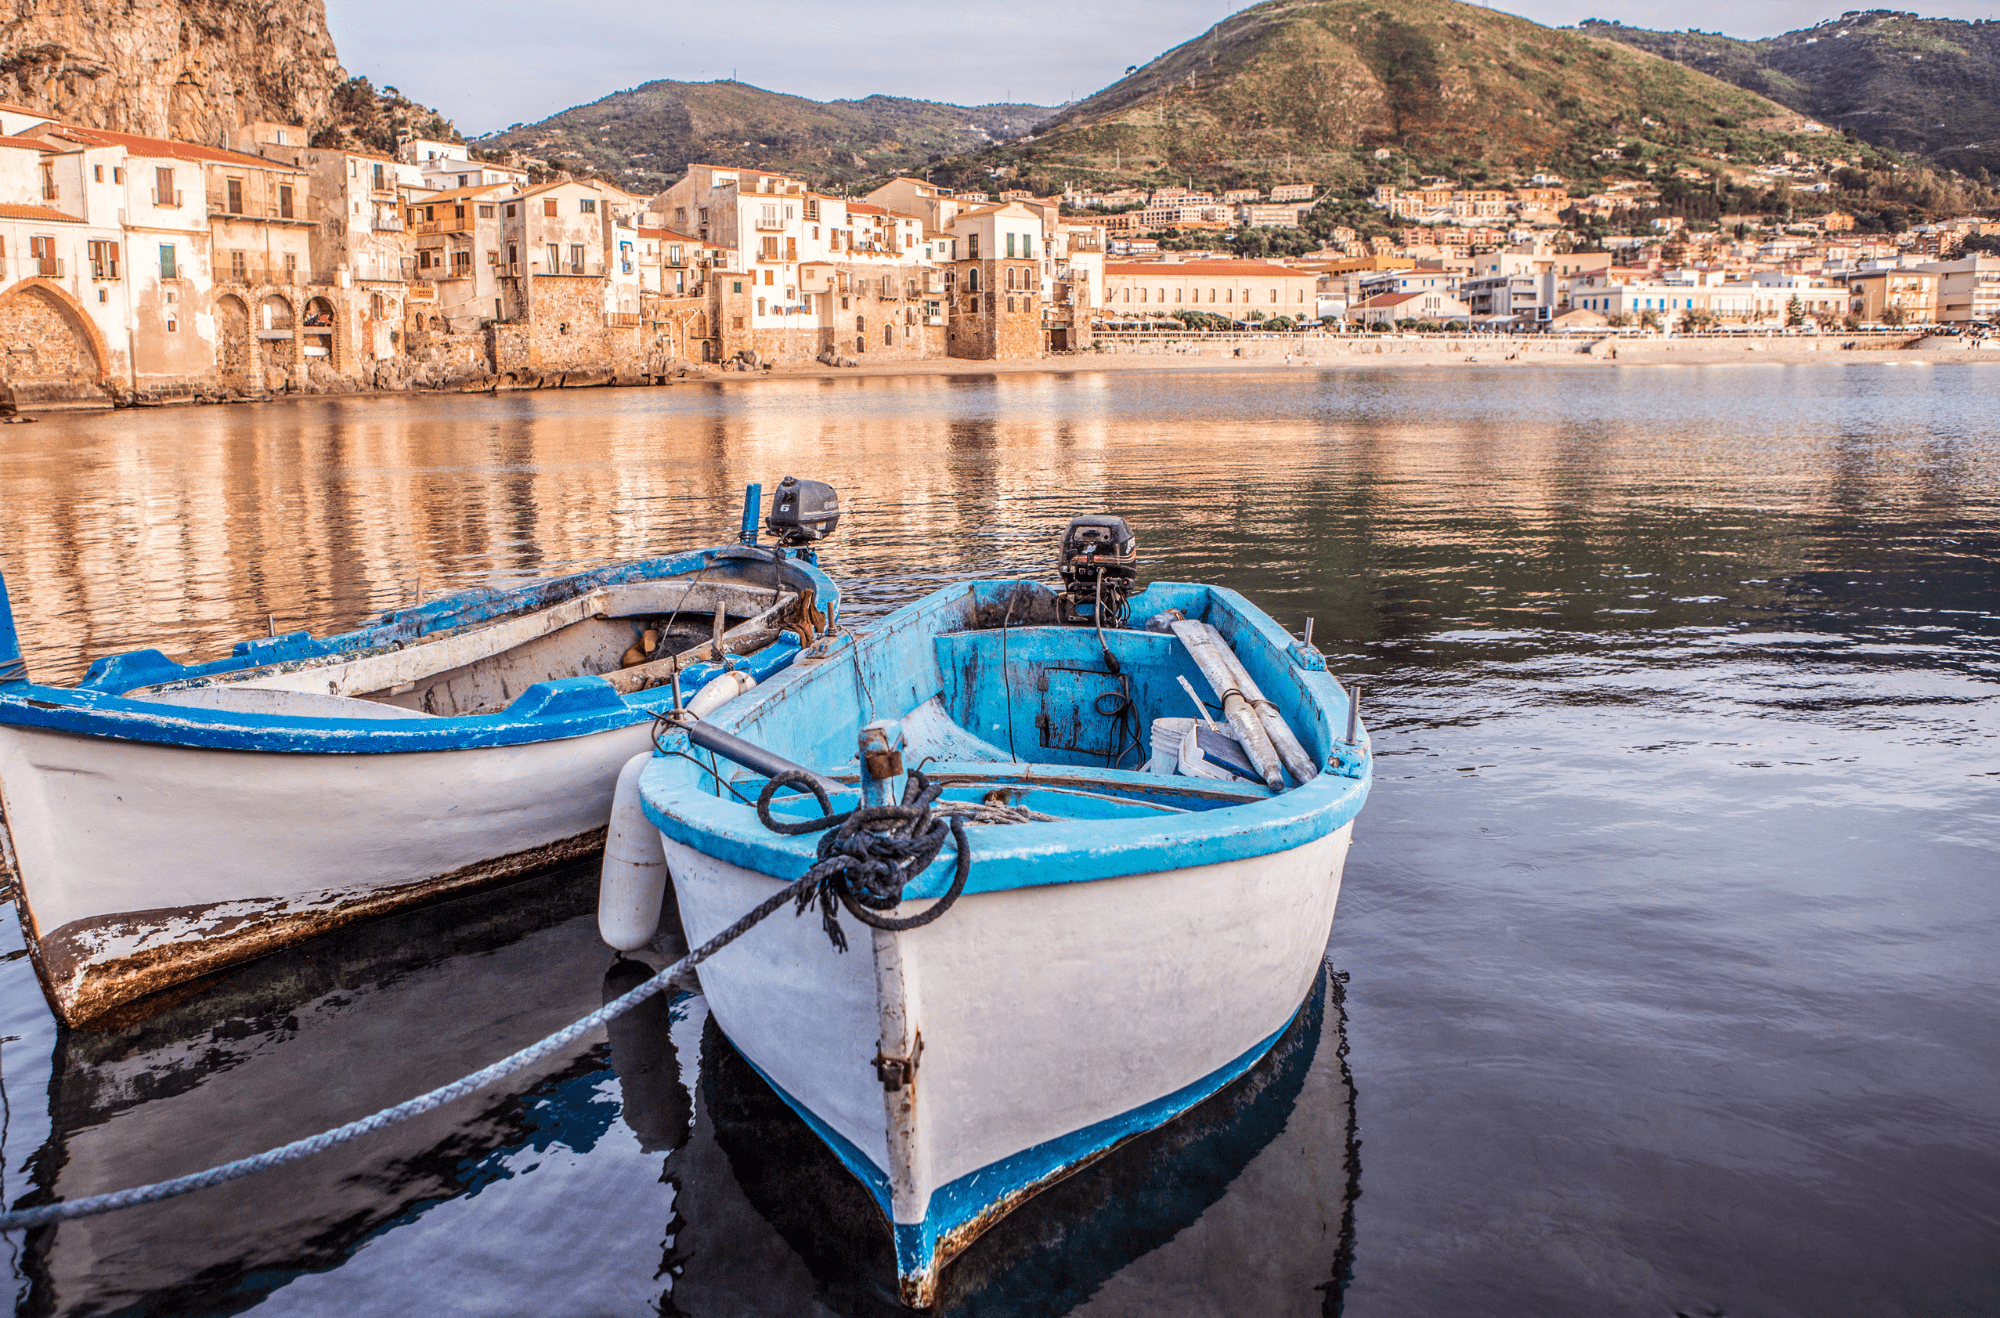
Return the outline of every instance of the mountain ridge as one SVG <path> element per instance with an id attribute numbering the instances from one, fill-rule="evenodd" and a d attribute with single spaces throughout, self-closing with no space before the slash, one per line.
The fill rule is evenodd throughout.
<path id="1" fill-rule="evenodd" d="M 764 89 L 732 79 L 698 82 L 657 79 L 570 109 L 533 124 L 521 124 L 476 140 L 483 147 L 512 149 L 546 160 L 552 168 L 600 174 L 635 191 L 660 190 L 696 161 L 805 174 L 826 185 L 921 169 L 930 158 L 957 154 L 1026 133 L 1051 107 L 1002 103 L 971 107 L 880 94 L 825 102 Z"/>
<path id="2" fill-rule="evenodd" d="M 1588 19 L 1578 29 L 1666 58 L 1766 96 L 1871 143 L 1920 156 L 1966 174 L 2000 174 L 2000 22 L 1921 17 L 1897 10 L 1852 11 L 1810 27 L 1752 41 L 1716 33 L 1659 31 Z"/>
<path id="3" fill-rule="evenodd" d="M 1275 181 L 1288 174 L 1358 185 L 1370 171 L 1358 161 L 1383 151 L 1412 167 L 1459 174 L 1534 167 L 1568 174 L 1605 150 L 1634 142 L 1696 153 L 1755 151 L 1793 136 L 1806 117 L 1778 102 L 1624 44 L 1451 0 L 1263 0 L 1040 123 L 1015 163 L 1039 175 L 1070 171 L 1092 180 L 1185 177 L 1244 184 Z"/>

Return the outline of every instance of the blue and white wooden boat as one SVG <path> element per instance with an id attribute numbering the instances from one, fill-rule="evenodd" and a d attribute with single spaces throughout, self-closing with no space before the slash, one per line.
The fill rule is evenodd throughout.
<path id="1" fill-rule="evenodd" d="M 780 671 L 835 623 L 840 593 L 804 550 L 756 546 L 757 487 L 752 487 L 743 543 L 630 562 L 507 590 L 476 589 L 389 613 L 368 627 L 322 638 L 303 631 L 239 642 L 227 658 L 183 665 L 150 648 L 99 659 L 73 688 L 29 681 L 0 581 L 0 856 L 12 874 L 34 961 L 51 1004 L 66 1023 L 90 1025 L 125 1004 L 364 917 L 567 861 L 601 848 L 620 766 L 648 746 L 655 717 L 682 693 L 710 706 Z"/>
<path id="2" fill-rule="evenodd" d="M 1328 941 L 1351 830 L 1371 783 L 1366 736 L 1322 657 L 1230 589 L 1158 582 L 1129 598 L 1129 617 L 1213 625 L 1266 705 L 1289 729 L 1302 759 L 1271 785 L 1153 772 L 1136 762 L 1154 720 L 1192 713 L 1186 687 L 1204 682 L 1193 641 L 1170 632 L 1079 625 L 1075 601 L 1034 582 L 995 581 L 941 589 L 707 718 L 663 735 L 662 750 L 688 752 L 727 733 L 839 783 L 832 810 L 901 794 L 900 765 L 856 752 L 902 740 L 901 763 L 929 775 L 964 819 L 972 861 L 964 893 L 940 919 L 909 931 L 865 930 L 843 914 L 852 950 L 837 952 L 814 916 L 772 915 L 701 966 L 703 992 L 728 1038 L 870 1192 L 893 1228 L 902 1300 L 919 1308 L 934 1301 L 940 1268 L 986 1228 L 1047 1185 L 1211 1096 L 1267 1053 L 1308 996 Z M 700 945 L 813 866 L 819 835 L 787 837 L 765 828 L 752 804 L 769 780 L 752 769 L 661 754 L 635 775 L 645 815 L 659 834 L 689 946 Z M 957 868 L 951 843 L 887 915 L 915 916 L 947 892 Z M 821 813 L 811 796 L 776 796 L 775 813 L 801 820 Z M 1028 821 L 983 826 L 977 806 L 1002 801 Z"/>

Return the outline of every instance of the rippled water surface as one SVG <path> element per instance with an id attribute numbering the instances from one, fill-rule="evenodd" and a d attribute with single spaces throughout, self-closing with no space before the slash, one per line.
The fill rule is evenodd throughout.
<path id="1" fill-rule="evenodd" d="M 945 1311 L 984 1314 L 1995 1314 L 2000 1297 L 2000 390 L 1976 368 L 1864 367 L 1012 375 L 801 382 L 118 413 L 0 429 L 0 558 L 34 675 L 64 682 L 121 648 L 210 657 L 265 627 L 339 629 L 408 600 L 730 538 L 742 484 L 797 472 L 837 483 L 849 513 L 824 558 L 860 622 L 953 578 L 1051 570 L 1054 537 L 1072 511 L 1117 510 L 1138 528 L 1148 575 L 1233 585 L 1293 628 L 1309 616 L 1337 671 L 1361 678 L 1380 756 L 1319 987 L 1270 1059 L 1212 1102 L 1020 1210 L 948 1273 Z M 682 995 L 498 1089 L 305 1163 L 183 1200 L 14 1237 L 2 1245 L 22 1313 L 885 1314 L 888 1238 L 851 1182 L 726 1045 L 699 996 Z M 0 966 L 6 1201 L 77 1197 L 207 1166 L 346 1120 L 472 1070 L 582 1014 L 644 973 L 597 942 L 588 867 L 409 913 L 250 965 L 149 1019 L 102 1033 L 58 1032 L 20 952 Z"/>

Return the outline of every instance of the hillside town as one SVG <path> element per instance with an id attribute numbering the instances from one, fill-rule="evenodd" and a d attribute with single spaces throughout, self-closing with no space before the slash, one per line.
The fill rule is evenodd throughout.
<path id="1" fill-rule="evenodd" d="M 1592 217 L 1643 214 L 1659 194 L 1638 181 L 1579 196 L 1560 177 L 1537 173 L 1516 187 L 1466 187 L 1436 176 L 1367 196 L 1384 232 L 1334 224 L 1311 251 L 1244 256 L 1241 234 L 1298 232 L 1329 194 L 1304 181 L 1212 194 L 1191 189 L 974 193 L 900 176 L 860 196 L 833 195 L 787 174 L 699 163 L 657 196 L 482 158 L 461 142 L 406 139 L 393 156 L 309 145 L 300 126 L 252 122 L 217 147 L 71 125 L 23 107 L 0 104 L 0 353 L 16 405 L 59 406 L 398 388 L 638 383 L 690 372 L 941 359 L 1020 360 L 1095 348 L 1103 335 L 1448 330 L 1495 333 L 1756 330 L 1814 333 L 1867 328 L 1984 327 L 2000 317 L 2000 258 L 1983 252 L 2000 223 L 1972 218 L 1865 235 L 1838 209 L 1782 225 L 1734 215 L 1699 233 L 1674 216 L 1653 218 L 1638 236 L 1589 229 Z M 1745 167 L 1759 179 L 1822 192 L 1821 166 L 1794 158 Z"/>

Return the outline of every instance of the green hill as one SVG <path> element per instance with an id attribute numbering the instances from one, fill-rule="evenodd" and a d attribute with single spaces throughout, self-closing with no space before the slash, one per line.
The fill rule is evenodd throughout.
<path id="1" fill-rule="evenodd" d="M 1083 180 L 1193 178 L 1213 182 L 1259 183 L 1294 176 L 1320 181 L 1358 181 L 1379 149 L 1401 162 L 1463 177 L 1544 168 L 1567 175 L 1586 173 L 1586 161 L 1621 143 L 1678 154 L 1754 154 L 1780 144 L 1791 147 L 1802 116 L 1762 96 L 1589 32 L 1545 27 L 1515 16 L 1450 0 L 1268 0 L 1238 13 L 1037 127 L 1034 142 L 1008 154 L 1036 173 Z"/>
<path id="2" fill-rule="evenodd" d="M 1810 28 L 1750 42 L 1711 33 L 1654 31 L 1589 20 L 1579 30 L 1656 54 L 1765 96 L 1872 143 L 1923 156 L 1966 174 L 2000 173 L 2000 23 L 1919 17 L 1914 14 L 1879 10 L 1852 12 Z"/>
<path id="3" fill-rule="evenodd" d="M 1029 105 L 958 106 L 885 95 L 823 103 L 730 81 L 699 83 L 658 80 L 563 112 L 546 120 L 479 139 L 481 147 L 510 148 L 546 160 L 552 167 L 603 176 L 634 192 L 662 190 L 696 160 L 799 174 L 824 186 L 885 174 L 921 170 L 929 159 L 973 150 L 1025 133 L 1049 108 Z"/>

